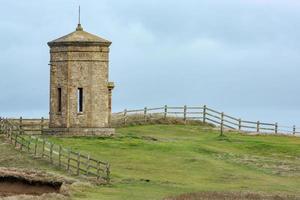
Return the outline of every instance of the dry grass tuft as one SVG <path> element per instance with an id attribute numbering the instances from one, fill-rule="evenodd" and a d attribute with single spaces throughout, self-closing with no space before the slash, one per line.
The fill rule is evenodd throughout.
<path id="1" fill-rule="evenodd" d="M 248 193 L 228 192 L 198 192 L 200 193 L 195 193 L 183 194 L 176 197 L 168 197 L 163 200 L 299 200 L 300 198 L 300 197 L 293 196 L 287 195 L 273 195 L 254 193 Z"/>
<path id="2" fill-rule="evenodd" d="M 122 127 L 129 126 L 142 125 L 161 124 L 166 124 L 181 125 L 185 124 L 190 125 L 207 125 L 211 127 L 214 127 L 214 125 L 207 123 L 204 124 L 201 120 L 193 120 L 187 119 L 189 120 L 184 121 L 184 119 L 179 117 L 173 117 L 169 116 L 165 118 L 162 114 L 150 114 L 145 117 L 143 114 L 129 114 L 131 115 L 127 115 L 126 121 L 126 125 L 123 116 L 118 115 L 120 116 L 114 115 L 112 117 L 112 127 Z"/>

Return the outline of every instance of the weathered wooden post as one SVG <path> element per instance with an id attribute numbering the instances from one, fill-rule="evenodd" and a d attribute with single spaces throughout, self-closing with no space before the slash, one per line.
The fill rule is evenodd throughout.
<path id="1" fill-rule="evenodd" d="M 11 129 L 13 128 L 9 127 L 7 131 L 6 130 L 5 134 L 8 138 L 11 132 Z"/>
<path id="2" fill-rule="evenodd" d="M 71 150 L 69 149 L 68 148 L 68 152 L 67 163 L 67 170 L 69 174 L 70 172 L 70 161 L 71 157 L 70 159 L 71 154 Z"/>
<path id="3" fill-rule="evenodd" d="M 19 119 L 19 127 L 22 131 L 23 127 L 23 120 L 21 116 Z"/>
<path id="4" fill-rule="evenodd" d="M 294 124 L 293 129 L 293 135 L 297 134 L 296 133 L 296 126 Z"/>
<path id="5" fill-rule="evenodd" d="M 2 128 L 3 130 L 3 124 L 2 117 L 0 117 L 0 133 L 4 133 L 3 132 Z"/>
<path id="6" fill-rule="evenodd" d="M 44 117 L 41 117 L 41 122 L 40 127 L 42 132 L 43 132 L 44 126 Z"/>
<path id="7" fill-rule="evenodd" d="M 0 117 L 0 133 L 4 133 L 3 132 L 2 128 L 3 130 L 3 124 L 2 117 Z"/>
<path id="8" fill-rule="evenodd" d="M 54 145 L 51 141 L 50 146 L 50 154 L 49 159 L 50 157 L 50 162 L 53 163 L 53 147 Z"/>
<path id="9" fill-rule="evenodd" d="M 260 129 L 260 121 L 257 121 L 256 128 L 256 132 L 259 133 Z"/>
<path id="10" fill-rule="evenodd" d="M 99 180 L 100 176 L 100 163 L 101 162 L 97 161 L 97 180 Z"/>
<path id="11" fill-rule="evenodd" d="M 80 152 L 78 152 L 77 157 L 77 173 L 75 174 L 79 175 L 80 171 Z"/>
<path id="12" fill-rule="evenodd" d="M 168 106 L 166 104 L 164 107 L 164 119 L 168 118 L 167 117 L 168 110 Z"/>
<path id="13" fill-rule="evenodd" d="M 185 125 L 186 124 L 187 118 L 187 107 L 188 106 L 184 105 L 183 109 L 183 113 L 184 117 L 183 115 L 184 121 Z"/>
<path id="14" fill-rule="evenodd" d="M 13 139 L 11 139 L 12 137 L 13 132 L 12 128 L 10 128 L 8 134 L 9 139 L 11 140 Z"/>
<path id="15" fill-rule="evenodd" d="M 8 136 L 11 135 L 9 134 L 13 132 L 12 127 L 7 127 L 5 133 L 4 134 Z"/>
<path id="16" fill-rule="evenodd" d="M 17 142 L 18 134 L 15 134 L 15 148 L 17 146 Z"/>
<path id="17" fill-rule="evenodd" d="M 124 115 L 123 113 L 124 119 L 124 125 L 128 124 L 127 123 L 127 109 L 124 109 Z"/>
<path id="18" fill-rule="evenodd" d="M 275 129 L 274 130 L 276 135 L 278 132 L 278 123 L 276 121 L 275 125 Z"/>
<path id="19" fill-rule="evenodd" d="M 10 137 L 10 142 L 13 143 L 13 136 L 14 132 L 12 131 L 11 130 Z"/>
<path id="20" fill-rule="evenodd" d="M 23 147 L 24 139 L 25 138 L 21 137 L 20 145 L 20 149 L 22 152 Z"/>
<path id="21" fill-rule="evenodd" d="M 110 166 L 108 162 L 105 167 L 107 168 L 105 168 L 106 174 L 106 180 L 108 184 L 110 181 Z"/>
<path id="22" fill-rule="evenodd" d="M 145 107 L 144 110 L 144 121 L 146 124 L 147 120 L 147 107 Z"/>
<path id="23" fill-rule="evenodd" d="M 224 129 L 223 131 L 224 126 L 223 128 L 224 122 L 224 114 L 222 111 L 221 116 L 221 126 L 220 131 L 221 131 L 220 135 L 223 136 L 223 133 Z"/>
<path id="24" fill-rule="evenodd" d="M 203 107 L 203 123 L 206 123 L 206 110 L 207 108 L 205 104 Z"/>
<path id="25" fill-rule="evenodd" d="M 58 158 L 58 162 L 60 169 L 61 167 L 61 155 L 62 149 L 61 145 L 59 145 Z"/>
<path id="26" fill-rule="evenodd" d="M 42 159 L 44 157 L 45 145 L 46 142 L 44 138 L 42 144 Z"/>
<path id="27" fill-rule="evenodd" d="M 30 152 L 30 148 L 31 140 L 31 136 L 30 136 L 27 143 L 27 151 Z"/>
<path id="28" fill-rule="evenodd" d="M 90 174 L 89 173 L 90 165 L 90 155 L 87 156 L 86 169 L 86 175 Z"/>
<path id="29" fill-rule="evenodd" d="M 35 140 L 34 151 L 34 155 L 36 158 L 37 153 L 37 149 L 38 139 L 36 136 Z"/>
<path id="30" fill-rule="evenodd" d="M 241 118 L 239 118 L 238 123 L 238 130 L 241 131 L 242 126 L 242 122 Z"/>

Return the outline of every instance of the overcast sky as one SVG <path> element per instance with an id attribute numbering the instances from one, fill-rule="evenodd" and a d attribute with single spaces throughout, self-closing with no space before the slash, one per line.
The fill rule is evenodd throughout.
<path id="1" fill-rule="evenodd" d="M 49 92 L 49 49 L 47 42 L 74 31 L 77 24 L 78 7 L 80 3 L 82 12 L 81 20 L 84 30 L 98 35 L 113 42 L 111 46 L 110 59 L 110 80 L 115 82 L 116 87 L 113 93 L 113 110 L 118 111 L 127 108 L 135 108 L 165 105 L 201 105 L 206 104 L 216 109 L 248 119 L 300 124 L 300 1 L 296 0 L 172 0 L 153 0 L 149 1 L 133 0 L 26 0 L 1 0 L 0 25 L 1 29 L 0 60 L 1 71 L 0 76 L 0 116 L 48 116 Z"/>

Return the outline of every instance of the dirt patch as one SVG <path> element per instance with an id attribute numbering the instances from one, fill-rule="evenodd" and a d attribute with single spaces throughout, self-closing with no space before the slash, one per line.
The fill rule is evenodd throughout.
<path id="1" fill-rule="evenodd" d="M 0 199 L 7 197 L 22 195 L 37 196 L 46 195 L 51 193 L 51 194 L 55 193 L 63 195 L 67 195 L 66 184 L 70 183 L 69 180 L 66 180 L 61 177 L 57 177 L 51 174 L 45 173 L 45 172 L 21 169 L 12 168 L 0 168 Z M 22 197 L 18 199 L 23 199 Z"/>
<path id="2" fill-rule="evenodd" d="M 250 193 L 245 193 L 225 192 L 198 192 L 200 193 L 195 193 L 183 194 L 176 197 L 168 197 L 163 200 L 300 200 L 300 197 L 287 195 L 270 195 L 266 194 Z"/>
<path id="3" fill-rule="evenodd" d="M 218 154 L 216 152 L 215 156 L 217 159 L 226 160 L 239 164 L 245 165 L 251 167 L 264 171 L 264 172 L 282 176 L 292 176 L 290 177 L 300 176 L 300 174 L 299 157 L 294 157 L 286 159 L 282 158 L 281 160 L 279 156 L 273 155 L 272 157 L 247 155 L 247 154 L 242 155 L 230 154 L 226 153 Z"/>
<path id="4" fill-rule="evenodd" d="M 24 178 L 20 177 L 8 176 L 2 176 L 4 177 L 0 177 L 0 196 L 10 196 L 23 194 L 36 195 L 41 195 L 45 193 L 59 193 L 61 188 L 62 182 L 54 182 L 40 181 L 28 180 Z"/>

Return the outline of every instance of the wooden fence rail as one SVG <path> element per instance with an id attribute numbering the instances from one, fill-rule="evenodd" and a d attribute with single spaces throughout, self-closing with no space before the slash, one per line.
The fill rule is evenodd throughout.
<path id="1" fill-rule="evenodd" d="M 174 118 L 180 119 L 184 122 L 191 121 L 201 121 L 204 123 L 211 123 L 221 128 L 219 129 L 227 129 L 248 132 L 279 134 L 300 135 L 300 133 L 295 126 L 279 126 L 278 123 L 268 123 L 259 121 L 255 121 L 243 120 L 239 118 L 231 116 L 222 112 L 213 109 L 206 106 L 170 106 L 164 105 L 166 106 L 155 108 L 148 108 L 131 110 L 125 109 L 123 112 L 113 113 L 112 117 L 111 126 L 113 127 L 130 125 L 134 123 L 151 121 L 159 119 Z"/>
<path id="2" fill-rule="evenodd" d="M 0 133 L 5 135 L 12 144 L 21 151 L 25 151 L 29 153 L 35 157 L 39 157 L 48 160 L 52 164 L 64 169 L 70 173 L 76 175 L 84 175 L 88 176 L 95 177 L 97 181 L 109 183 L 110 179 L 110 167 L 109 163 L 98 160 L 91 157 L 72 150 L 73 149 L 68 149 L 47 140 L 31 135 L 22 135 L 18 130 L 19 126 L 15 126 L 11 121 L 6 119 L 0 118 Z"/>
<path id="3" fill-rule="evenodd" d="M 131 110 L 125 109 L 121 112 L 117 112 L 112 114 L 111 122 L 111 126 L 114 127 L 125 126 L 138 123 L 138 124 L 142 123 L 153 122 L 155 123 L 155 120 L 171 118 L 175 118 L 180 119 L 184 121 L 184 123 L 188 121 L 201 121 L 204 123 L 210 123 L 218 126 L 221 128 L 230 129 L 240 131 L 248 132 L 267 133 L 281 134 L 300 135 L 300 130 L 295 126 L 279 126 L 278 123 L 269 123 L 258 121 L 252 121 L 246 120 L 231 116 L 227 114 L 213 109 L 206 106 L 169 106 L 165 105 L 165 106 L 153 108 L 144 107 L 143 109 L 137 109 Z M 22 117 L 18 119 L 13 119 L 9 120 L 14 124 L 14 128 L 18 126 L 23 132 L 35 133 L 40 134 L 43 129 L 48 128 L 48 119 L 41 118 L 39 119 L 23 119 Z"/>

